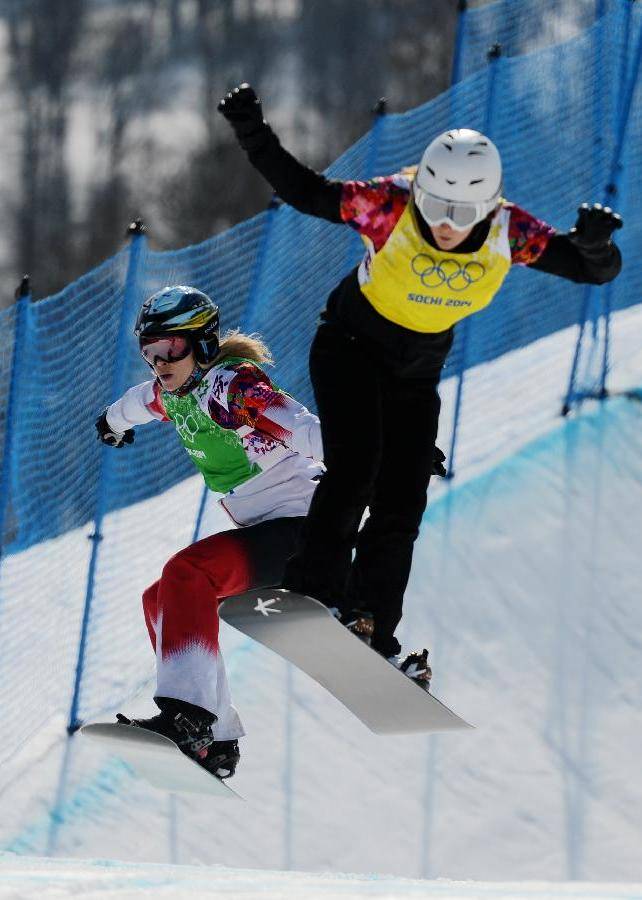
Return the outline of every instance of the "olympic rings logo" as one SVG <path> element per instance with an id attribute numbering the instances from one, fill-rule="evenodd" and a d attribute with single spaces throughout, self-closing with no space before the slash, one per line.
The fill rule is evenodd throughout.
<path id="1" fill-rule="evenodd" d="M 415 256 L 411 263 L 413 272 L 420 277 L 422 284 L 426 287 L 435 288 L 445 284 L 453 291 L 462 291 L 480 280 L 485 275 L 486 269 L 480 262 L 470 261 L 462 266 L 458 261 L 452 258 L 447 258 L 439 262 L 429 255 L 421 252 Z"/>
<path id="2" fill-rule="evenodd" d="M 193 415 L 189 414 L 186 416 L 176 412 L 175 417 L 176 429 L 182 439 L 190 443 L 194 443 L 195 436 L 198 432 L 198 425 Z"/>

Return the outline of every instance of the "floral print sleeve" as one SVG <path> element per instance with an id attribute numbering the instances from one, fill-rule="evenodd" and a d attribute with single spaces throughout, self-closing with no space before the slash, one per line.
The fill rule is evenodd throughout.
<path id="1" fill-rule="evenodd" d="M 551 237 L 556 233 L 555 229 L 543 221 L 536 218 L 526 211 L 513 204 L 506 204 L 510 210 L 509 237 L 512 264 L 521 265 L 529 265 L 535 262 L 544 252 Z"/>
<path id="2" fill-rule="evenodd" d="M 317 459 L 322 459 L 323 454 L 320 433 L 319 420 L 297 401 L 274 386 L 267 374 L 250 361 L 232 363 L 214 374 L 208 398 L 208 409 L 210 416 L 218 425 L 241 433 L 247 446 L 252 446 L 253 452 L 262 453 L 275 442 Z"/>
<path id="3" fill-rule="evenodd" d="M 344 222 L 371 241 L 377 251 L 383 246 L 397 223 L 407 205 L 410 193 L 409 181 L 401 175 L 374 178 L 369 181 L 347 181 L 343 183 L 341 206 L 341 216 Z"/>
<path id="4" fill-rule="evenodd" d="M 272 383 L 268 375 L 250 361 L 231 364 L 228 369 L 227 388 L 222 390 L 216 381 L 221 375 L 215 376 L 209 396 L 208 408 L 211 418 L 224 428 L 236 430 L 243 429 L 262 434 L 283 443 L 289 443 L 292 436 L 292 431 L 278 422 L 280 411 L 286 408 L 291 401 L 288 395 L 278 390 Z M 229 381 L 229 370 L 235 374 Z M 226 402 L 221 402 L 224 393 Z"/>
<path id="5" fill-rule="evenodd" d="M 224 380 L 221 375 L 215 377 L 209 397 L 209 411 L 212 418 L 225 428 L 237 429 L 243 427 L 259 427 L 264 411 L 271 405 L 280 403 L 280 392 L 275 389 L 266 373 L 252 362 L 235 363 L 229 367 L 234 374 L 230 381 L 228 376 Z M 217 380 L 228 382 L 227 389 L 222 390 Z M 224 403 L 219 399 L 224 390 L 226 397 Z"/>

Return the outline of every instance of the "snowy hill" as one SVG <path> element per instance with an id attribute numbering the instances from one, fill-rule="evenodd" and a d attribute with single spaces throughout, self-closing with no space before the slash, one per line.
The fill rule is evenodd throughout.
<path id="1" fill-rule="evenodd" d="M 507 434 L 499 435 L 488 411 L 487 428 L 462 437 L 463 478 L 433 491 L 416 555 L 402 636 L 407 646 L 428 643 L 435 673 L 434 692 L 477 727 L 475 732 L 429 737 L 383 738 L 371 734 L 319 687 L 263 649 L 226 628 L 222 639 L 234 695 L 248 731 L 234 787 L 248 799 L 225 809 L 197 798 L 173 797 L 148 789 L 116 758 L 100 755 L 79 736 L 65 737 L 88 547 L 85 533 L 75 532 L 6 560 L 4 574 L 3 645 L 14 653 L 2 666 L 26 722 L 21 750 L 2 766 L 0 849 L 22 856 L 52 856 L 326 872 L 373 872 L 414 878 L 512 882 L 521 881 L 641 882 L 642 698 L 639 677 L 642 626 L 640 535 L 642 524 L 642 406 L 636 398 L 615 397 L 568 420 L 542 416 L 535 399 L 524 396 L 520 434 L 532 426 L 532 441 L 510 455 L 510 417 L 503 410 Z M 112 610 L 97 609 L 95 627 L 108 637 L 90 656 L 87 677 L 96 718 L 111 717 L 110 698 L 126 684 L 139 684 L 139 697 L 118 705 L 125 713 L 151 710 L 153 663 L 139 609 L 138 592 L 177 545 L 188 543 L 201 491 L 196 477 L 160 497 L 113 515 L 108 527 L 122 534 L 121 553 L 133 529 L 148 536 L 144 558 L 132 555 L 118 622 Z M 260 874 L 262 896 L 495 896 L 490 887 L 431 884 L 396 893 L 385 878 L 368 879 L 355 895 L 356 881 L 293 879 L 287 893 L 276 874 Z M 635 888 L 566 887 L 520 886 L 521 894 L 505 884 L 503 896 L 635 896 Z M 29 859 L 2 857 L 2 890 L 28 877 Z M 629 384 L 642 382 L 637 335 L 628 312 Z M 36 554 L 48 554 L 50 584 L 33 582 Z M 250 891 L 241 877 L 214 868 L 207 877 Z M 481 462 L 478 444 L 496 438 L 496 461 Z M 502 370 L 486 368 L 470 378 L 501 383 Z M 185 511 L 185 519 L 168 533 L 166 509 Z M 66 873 L 66 862 L 33 862 L 34 868 Z M 86 862 L 73 875 L 81 886 L 97 866 Z M 205 519 L 208 531 L 222 525 L 211 511 Z M 20 642 L 5 640 L 12 628 L 24 637 Z M 176 879 L 197 877 L 183 868 Z"/>
<path id="2" fill-rule="evenodd" d="M 369 900 L 374 897 L 401 900 L 443 898 L 450 900 L 497 900 L 508 897 L 512 900 L 554 900 L 558 898 L 583 897 L 592 900 L 638 900 L 642 895 L 642 885 L 606 884 L 573 884 L 563 885 L 546 883 L 512 884 L 467 883 L 442 880 L 430 882 L 390 877 L 295 873 L 163 865 L 136 865 L 102 861 L 20 859 L 0 854 L 0 898 L 20 898 L 26 900 L 65 896 L 107 897 L 118 900 L 161 896 L 178 900 L 188 896 L 193 900 L 231 897 L 238 900 L 302 900 Z"/>

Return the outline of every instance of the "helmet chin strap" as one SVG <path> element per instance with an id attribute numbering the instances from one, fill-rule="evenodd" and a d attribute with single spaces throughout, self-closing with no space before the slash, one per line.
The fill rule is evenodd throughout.
<path id="1" fill-rule="evenodd" d="M 202 380 L 206 373 L 206 369 L 204 369 L 197 363 L 191 373 L 183 384 L 175 390 L 166 392 L 174 396 L 184 396 L 191 392 Z"/>

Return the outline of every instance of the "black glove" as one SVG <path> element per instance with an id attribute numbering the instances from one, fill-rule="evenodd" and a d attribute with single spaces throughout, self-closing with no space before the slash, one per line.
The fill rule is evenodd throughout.
<path id="1" fill-rule="evenodd" d="M 433 457 L 432 474 L 442 477 L 447 477 L 447 470 L 443 464 L 446 460 L 446 456 L 440 448 L 435 445 Z"/>
<path id="2" fill-rule="evenodd" d="M 108 446 L 119 448 L 126 444 L 130 444 L 134 442 L 134 429 L 129 429 L 122 433 L 114 432 L 107 423 L 107 409 L 105 409 L 94 423 L 98 433 L 98 439 Z"/>
<path id="3" fill-rule="evenodd" d="M 596 250 L 605 247 L 610 241 L 613 232 L 622 227 L 623 222 L 620 216 L 609 208 L 596 203 L 591 207 L 584 203 L 579 207 L 577 221 L 568 234 L 569 239 L 581 249 L 588 250 Z"/>
<path id="4" fill-rule="evenodd" d="M 241 146 L 248 152 L 257 149 L 265 143 L 270 130 L 263 118 L 261 102 L 254 90 L 249 84 L 243 83 L 226 95 L 219 103 L 217 108 L 231 125 Z"/>

